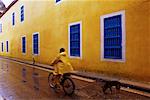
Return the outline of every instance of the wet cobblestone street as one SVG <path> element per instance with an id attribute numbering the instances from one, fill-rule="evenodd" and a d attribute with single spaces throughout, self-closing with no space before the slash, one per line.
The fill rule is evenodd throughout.
<path id="1" fill-rule="evenodd" d="M 47 78 L 49 73 L 48 72 L 37 69 L 31 67 L 31 65 L 27 65 L 19 63 L 12 61 L 1 59 L 0 60 L 0 95 L 7 100 L 39 100 L 58 99 L 100 99 L 100 100 L 107 99 L 135 99 L 146 100 L 150 99 L 150 98 L 136 94 L 131 93 L 123 91 L 115 91 L 117 90 L 113 89 L 113 94 L 109 93 L 105 95 L 104 95 L 101 89 L 101 83 L 92 82 L 88 82 L 72 78 L 75 83 L 76 87 L 75 94 L 72 96 L 68 96 L 64 95 L 63 91 L 56 93 L 48 86 Z M 35 89 L 34 86 L 37 82 L 35 84 L 33 77 L 33 73 L 38 73 L 38 77 L 37 75 L 38 81 L 38 88 L 40 89 Z M 25 76 L 23 75 L 22 70 L 24 68 L 26 69 Z M 22 82 L 25 78 L 26 82 Z"/>

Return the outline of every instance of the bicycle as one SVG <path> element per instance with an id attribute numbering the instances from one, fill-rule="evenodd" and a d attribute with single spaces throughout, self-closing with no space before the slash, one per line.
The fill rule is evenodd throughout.
<path id="1" fill-rule="evenodd" d="M 55 82 L 55 78 L 56 74 L 55 76 L 52 72 L 50 72 L 48 78 L 48 82 L 50 87 L 55 90 L 55 91 L 60 90 L 61 86 L 62 87 L 65 94 L 68 95 L 72 95 L 74 93 L 75 89 L 75 85 L 73 81 L 70 76 L 70 73 L 66 73 L 61 76 L 59 81 L 59 85 Z"/>

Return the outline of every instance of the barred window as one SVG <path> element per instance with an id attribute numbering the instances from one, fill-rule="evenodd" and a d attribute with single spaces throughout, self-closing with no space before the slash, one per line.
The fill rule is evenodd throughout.
<path id="1" fill-rule="evenodd" d="M 21 22 L 24 21 L 24 6 L 21 6 L 20 11 L 20 20 Z"/>
<path id="2" fill-rule="evenodd" d="M 101 51 L 102 59 L 106 59 L 111 60 L 111 59 L 113 60 L 124 61 L 125 57 L 125 18 L 124 14 L 125 15 L 124 11 L 119 11 L 121 12 L 117 12 L 110 14 L 106 14 L 108 15 L 101 16 L 101 41 L 102 39 L 101 45 L 102 49 Z"/>
<path id="3" fill-rule="evenodd" d="M 33 54 L 39 54 L 39 35 L 40 34 L 37 33 L 33 34 Z"/>
<path id="4" fill-rule="evenodd" d="M 22 37 L 22 53 L 26 53 L 26 37 Z"/>
<path id="5" fill-rule="evenodd" d="M 122 35 L 121 20 L 121 15 L 117 15 L 119 16 L 115 16 L 107 18 L 104 19 L 104 58 L 117 59 L 122 59 L 122 45 L 121 47 L 122 41 Z"/>
<path id="6" fill-rule="evenodd" d="M 12 13 L 12 24 L 14 27 L 15 23 L 15 13 Z"/>
<path id="7" fill-rule="evenodd" d="M 2 24 L 0 24 L 0 33 L 2 33 Z"/>
<path id="8" fill-rule="evenodd" d="M 62 1 L 61 0 L 57 0 L 54 2 L 58 3 Z"/>
<path id="9" fill-rule="evenodd" d="M 2 41 L 1 46 L 2 50 L 1 48 L 2 52 L 4 51 L 3 42 Z"/>
<path id="10" fill-rule="evenodd" d="M 81 41 L 82 43 L 81 38 L 81 23 L 80 22 L 78 23 L 74 23 L 69 25 L 69 55 L 73 57 L 81 57 Z"/>
<path id="11" fill-rule="evenodd" d="M 6 42 L 6 52 L 10 51 L 9 50 L 9 45 L 7 40 Z"/>

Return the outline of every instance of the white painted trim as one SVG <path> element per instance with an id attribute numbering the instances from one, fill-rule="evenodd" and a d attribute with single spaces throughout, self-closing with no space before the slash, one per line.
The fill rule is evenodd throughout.
<path id="1" fill-rule="evenodd" d="M 101 39 L 101 60 L 104 61 L 120 62 L 125 62 L 125 54 L 126 44 L 125 46 L 126 42 L 126 36 L 125 21 L 125 10 L 121 10 L 123 11 L 120 11 L 109 14 L 104 15 L 100 17 L 100 23 L 101 35 L 100 33 Z M 122 20 L 121 18 L 122 24 L 122 59 L 105 59 L 104 56 L 104 18 L 112 17 L 113 16 L 120 15 L 121 13 L 122 17 Z"/>
<path id="2" fill-rule="evenodd" d="M 39 32 L 34 32 L 32 35 L 32 55 L 36 56 L 40 55 L 40 36 Z M 38 54 L 34 54 L 33 43 L 33 35 L 36 35 L 34 34 L 38 34 L 38 48 L 39 46 L 38 51 L 39 49 Z"/>
<path id="3" fill-rule="evenodd" d="M 27 40 L 26 35 L 22 35 L 21 38 L 21 53 L 24 55 L 26 55 L 27 52 Z M 26 52 L 24 54 L 22 50 L 23 49 L 22 46 L 22 39 L 24 36 L 26 41 L 25 42 L 25 47 L 26 45 L 25 50 Z"/>
<path id="4" fill-rule="evenodd" d="M 55 5 L 57 5 L 61 4 L 63 0 L 60 1 L 56 3 L 56 0 L 53 1 L 55 1 Z"/>
<path id="5" fill-rule="evenodd" d="M 82 21 L 77 21 L 79 22 L 74 22 L 69 24 L 68 27 L 68 54 L 70 58 L 75 58 L 82 59 Z M 77 24 L 80 24 L 80 57 L 70 56 L 70 26 L 75 25 Z"/>

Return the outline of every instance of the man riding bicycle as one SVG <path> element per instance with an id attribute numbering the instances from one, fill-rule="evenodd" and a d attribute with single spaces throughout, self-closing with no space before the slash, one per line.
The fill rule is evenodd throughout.
<path id="1" fill-rule="evenodd" d="M 61 76 L 65 73 L 67 73 L 73 71 L 73 68 L 69 61 L 69 59 L 66 53 L 64 48 L 62 48 L 61 47 L 60 52 L 56 58 L 55 56 L 55 58 L 51 63 L 50 65 L 52 66 L 56 66 L 54 68 L 54 72 L 53 73 L 56 77 L 55 78 L 55 82 L 59 84 L 59 80 Z"/>

